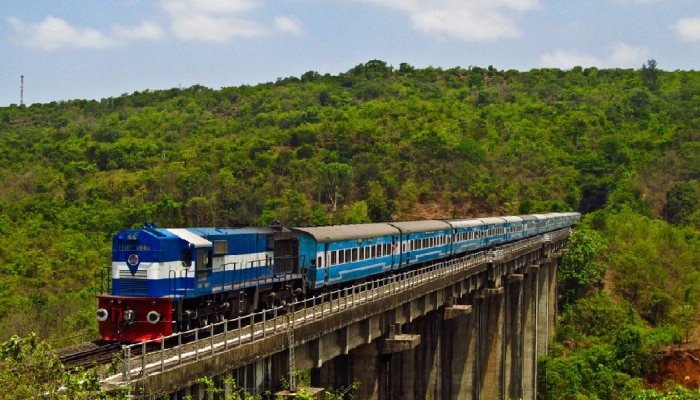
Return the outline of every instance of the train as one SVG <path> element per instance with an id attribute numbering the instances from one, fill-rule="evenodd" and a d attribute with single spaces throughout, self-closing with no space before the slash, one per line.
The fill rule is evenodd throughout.
<path id="1" fill-rule="evenodd" d="M 138 229 L 126 229 L 113 236 L 110 289 L 98 297 L 97 317 L 101 338 L 106 341 L 134 343 L 160 339 L 175 333 L 209 325 L 259 310 L 284 305 L 292 301 L 327 290 L 369 280 L 415 267 L 485 249 L 509 242 L 573 226 L 580 220 L 580 212 L 555 213 L 479 218 L 410 221 L 287 228 L 276 222 L 266 227 L 228 228 L 160 228 L 151 222 Z"/>

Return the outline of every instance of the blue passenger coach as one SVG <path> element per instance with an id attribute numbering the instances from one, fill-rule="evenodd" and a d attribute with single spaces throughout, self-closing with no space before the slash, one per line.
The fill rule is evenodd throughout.
<path id="1" fill-rule="evenodd" d="M 368 224 L 323 226 L 315 227 L 291 228 L 292 232 L 299 240 L 300 253 L 310 255 L 300 261 L 301 270 L 305 271 L 307 286 L 312 289 L 355 281 L 355 280 L 389 271 L 399 266 L 400 258 L 397 246 L 401 238 L 399 229 L 387 223 L 372 223 Z"/>
<path id="2" fill-rule="evenodd" d="M 395 227 L 401 232 L 400 251 L 400 263 L 398 267 L 402 268 L 410 264 L 423 263 L 447 257 L 451 252 L 451 227 L 448 223 L 438 220 L 426 220 L 420 221 L 394 222 L 390 224 Z"/>
<path id="3" fill-rule="evenodd" d="M 453 254 L 458 255 L 479 249 L 481 245 L 480 227 L 482 227 L 483 223 L 480 219 L 474 218 L 462 219 L 446 220 L 452 228 L 453 237 L 452 250 Z"/>

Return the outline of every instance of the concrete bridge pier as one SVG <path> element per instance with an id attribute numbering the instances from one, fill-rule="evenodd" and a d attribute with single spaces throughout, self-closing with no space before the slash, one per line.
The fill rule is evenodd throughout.
<path id="1" fill-rule="evenodd" d="M 444 354 L 443 358 L 446 362 L 446 373 L 449 377 L 443 389 L 444 399 L 461 399 L 476 398 L 476 378 L 478 370 L 478 364 L 475 357 L 477 342 L 478 313 L 471 311 L 475 308 L 471 305 L 457 304 L 462 307 L 462 315 L 444 320 L 443 341 L 443 350 Z M 458 303 L 474 303 L 470 295 L 465 298 L 459 299 Z"/>
<path id="2" fill-rule="evenodd" d="M 537 396 L 537 356 L 547 354 L 549 339 L 549 334 L 554 332 L 556 319 L 556 260 L 546 263 L 539 260 L 527 266 L 527 271 L 523 283 L 522 317 L 523 363 L 523 392 L 522 399 L 527 400 L 534 400 Z"/>
<path id="3" fill-rule="evenodd" d="M 522 327 L 524 323 L 523 300 L 524 302 L 524 274 L 516 273 L 505 275 L 505 299 L 506 315 L 504 328 L 506 340 L 505 345 L 505 353 L 504 380 L 506 387 L 504 387 L 507 399 L 522 398 L 524 389 L 523 371 L 524 363 L 524 336 Z"/>
<path id="4" fill-rule="evenodd" d="M 356 398 L 365 399 L 379 399 L 379 392 L 385 392 L 386 384 L 382 379 L 386 377 L 387 364 L 390 359 L 381 356 L 378 341 L 361 345 L 349 351 L 349 354 L 339 356 L 325 363 L 320 368 L 313 368 L 311 372 L 312 385 L 337 391 L 341 391 L 350 388 L 354 381 L 360 382 L 359 388 L 354 391 Z"/>
<path id="5" fill-rule="evenodd" d="M 504 359 L 505 343 L 504 330 L 505 312 L 503 291 L 503 286 L 497 285 L 497 287 L 481 289 L 477 296 L 476 308 L 477 318 L 477 349 L 476 353 L 477 367 L 477 385 L 474 398 L 485 400 L 499 400 L 503 398 L 504 390 Z"/>

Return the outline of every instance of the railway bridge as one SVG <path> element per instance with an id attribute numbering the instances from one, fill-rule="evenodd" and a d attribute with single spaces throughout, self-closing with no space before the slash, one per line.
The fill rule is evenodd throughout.
<path id="1" fill-rule="evenodd" d="M 308 392 L 323 398 L 322 388 L 345 388 L 358 381 L 355 399 L 536 399 L 537 357 L 545 354 L 555 321 L 557 265 L 571 230 L 564 229 L 477 253 L 336 291 L 298 303 L 165 338 L 159 343 L 124 346 L 118 373 L 103 380 L 106 387 L 129 387 L 135 398 L 158 398 L 166 394 L 172 399 L 191 398 L 208 398 L 208 386 L 199 382 L 204 377 L 229 391 L 232 381 L 250 393 L 270 393 L 291 397 L 298 388 L 296 371 L 307 371 L 310 377 Z"/>

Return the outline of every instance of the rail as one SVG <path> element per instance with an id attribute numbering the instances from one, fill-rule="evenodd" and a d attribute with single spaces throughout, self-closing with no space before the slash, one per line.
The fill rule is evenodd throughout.
<path id="1" fill-rule="evenodd" d="M 545 235 L 542 235 L 499 246 L 492 250 L 473 253 L 460 258 L 443 261 L 413 270 L 321 294 L 307 299 L 296 301 L 284 307 L 278 307 L 195 329 L 136 344 L 122 346 L 122 373 L 105 380 L 116 380 L 120 375 L 123 382 L 128 384 L 131 380 L 140 378 L 149 370 L 165 371 L 166 367 L 180 365 L 185 361 L 197 360 L 201 357 L 215 354 L 217 350 L 225 350 L 232 346 L 237 346 L 267 337 L 328 316 L 368 302 L 383 299 L 407 289 L 412 288 L 516 254 L 545 244 Z M 547 243 L 566 239 L 572 231 L 568 228 L 549 233 L 546 238 Z M 160 350 L 146 352 L 149 343 L 159 343 Z M 177 341 L 177 346 L 167 348 L 164 343 Z"/>

